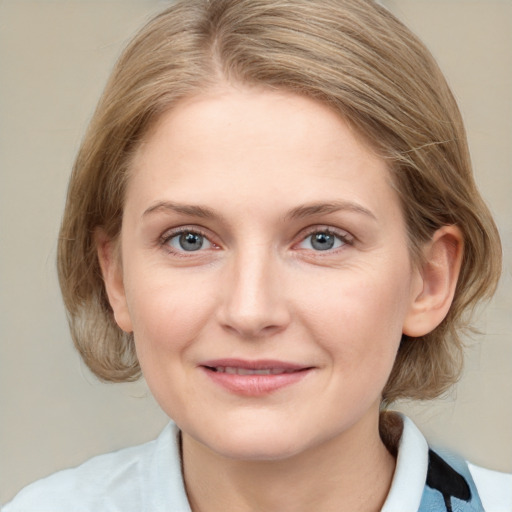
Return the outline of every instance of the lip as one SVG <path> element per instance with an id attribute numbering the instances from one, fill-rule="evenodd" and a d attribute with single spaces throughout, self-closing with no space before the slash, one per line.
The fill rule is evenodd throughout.
<path id="1" fill-rule="evenodd" d="M 294 363 L 275 360 L 261 360 L 217 359 L 201 362 L 199 367 L 214 383 L 232 393 L 248 396 L 260 396 L 272 393 L 299 382 L 313 371 L 314 367 Z"/>

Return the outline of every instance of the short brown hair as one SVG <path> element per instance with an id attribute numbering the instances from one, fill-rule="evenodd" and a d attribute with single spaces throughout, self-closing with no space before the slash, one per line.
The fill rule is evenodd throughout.
<path id="1" fill-rule="evenodd" d="M 233 83 L 252 84 L 291 91 L 324 102 L 352 125 L 387 162 L 400 199 L 407 224 L 412 255 L 419 256 L 421 246 L 443 225 L 457 225 L 465 236 L 462 268 L 451 310 L 441 325 L 420 340 L 403 336 L 395 365 L 382 397 L 387 403 L 400 398 L 432 398 L 441 394 L 459 377 L 462 359 L 461 329 L 467 326 L 467 314 L 478 301 L 493 294 L 501 270 L 501 247 L 496 227 L 475 186 L 465 133 L 458 107 L 440 70 L 425 46 L 387 10 L 370 0 L 249 0 L 182 0 L 151 20 L 128 45 L 115 67 L 90 124 L 73 169 L 60 236 L 58 254 L 59 278 L 74 341 L 87 365 L 100 379 L 114 381 L 132 380 L 141 375 L 131 335 L 124 334 L 115 323 L 102 280 L 93 234 L 99 226 L 114 240 L 120 233 L 128 168 L 135 150 L 158 118 L 184 97 L 200 94 L 221 80 Z"/>

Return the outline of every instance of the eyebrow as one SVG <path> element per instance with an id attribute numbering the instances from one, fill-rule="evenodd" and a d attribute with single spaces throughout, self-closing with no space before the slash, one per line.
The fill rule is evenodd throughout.
<path id="1" fill-rule="evenodd" d="M 202 218 L 206 218 L 220 217 L 215 211 L 209 208 L 197 205 L 191 205 L 173 202 L 171 201 L 159 201 L 145 210 L 142 216 L 143 218 L 153 213 L 164 212 L 171 212 L 191 216 Z"/>
<path id="2" fill-rule="evenodd" d="M 340 211 L 349 211 L 367 216 L 374 220 L 377 220 L 375 215 L 368 209 L 357 203 L 346 201 L 334 201 L 329 203 L 318 202 L 302 205 L 291 210 L 285 217 L 285 219 L 301 219 L 316 215 L 321 215 L 333 213 Z"/>
<path id="3" fill-rule="evenodd" d="M 377 220 L 374 214 L 368 209 L 357 203 L 346 201 L 335 201 L 327 203 L 317 202 L 305 204 L 294 208 L 287 213 L 284 218 L 286 220 L 296 220 L 318 215 L 323 215 L 333 213 L 340 211 L 348 211 L 364 215 L 374 220 Z M 153 213 L 164 212 L 171 212 L 205 219 L 220 218 L 224 218 L 214 210 L 200 205 L 192 205 L 167 201 L 159 201 L 145 210 L 142 216 L 143 218 Z"/>

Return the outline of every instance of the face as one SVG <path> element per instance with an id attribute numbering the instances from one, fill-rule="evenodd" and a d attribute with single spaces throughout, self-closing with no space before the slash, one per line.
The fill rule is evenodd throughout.
<path id="1" fill-rule="evenodd" d="M 128 186 L 120 241 L 122 264 L 115 266 L 108 287 L 117 322 L 125 331 L 133 331 L 139 360 L 146 379 L 159 404 L 191 440 L 225 456 L 252 459 L 273 459 L 291 456 L 326 443 L 376 427 L 381 393 L 392 367 L 404 327 L 420 283 L 409 256 L 404 219 L 386 167 L 336 114 L 320 103 L 290 93 L 228 87 L 183 102 L 162 117 L 136 155 Z"/>

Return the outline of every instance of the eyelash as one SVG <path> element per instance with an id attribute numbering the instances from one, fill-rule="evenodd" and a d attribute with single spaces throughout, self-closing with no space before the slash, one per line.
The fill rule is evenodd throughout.
<path id="1" fill-rule="evenodd" d="M 170 246 L 170 241 L 174 238 L 186 234 L 199 235 L 205 240 L 209 242 L 214 249 L 218 249 L 220 247 L 218 245 L 210 240 L 211 236 L 207 234 L 199 228 L 195 227 L 191 228 L 183 227 L 171 231 L 167 231 L 160 237 L 159 241 L 159 245 L 166 249 L 169 254 L 180 257 L 189 257 L 186 253 L 198 253 L 202 252 L 201 250 L 193 251 L 177 250 Z"/>
<path id="2" fill-rule="evenodd" d="M 299 244 L 305 242 L 309 238 L 316 234 L 325 234 L 334 237 L 342 242 L 341 246 L 332 249 L 320 250 L 313 250 L 316 256 L 321 256 L 323 252 L 327 255 L 343 249 L 344 246 L 352 246 L 354 243 L 354 237 L 349 234 L 348 232 L 334 229 L 330 227 L 320 227 L 316 226 L 309 229 L 302 235 Z M 308 248 L 303 250 L 309 250 Z"/>
<path id="3" fill-rule="evenodd" d="M 191 253 L 201 253 L 201 249 L 195 251 L 177 250 L 170 246 L 170 241 L 175 238 L 184 234 L 199 235 L 210 244 L 214 250 L 219 249 L 219 245 L 211 241 L 209 235 L 197 227 L 186 228 L 188 227 L 183 227 L 174 230 L 165 232 L 159 239 L 159 245 L 163 247 L 171 254 L 180 257 L 190 257 Z M 342 245 L 332 249 L 320 250 L 312 250 L 316 255 L 320 256 L 323 252 L 327 254 L 331 254 L 340 250 L 345 246 L 350 246 L 354 244 L 354 237 L 345 231 L 337 230 L 330 227 L 312 227 L 300 235 L 300 241 L 294 244 L 294 247 L 304 242 L 309 238 L 316 234 L 324 234 L 332 236 L 341 241 Z M 310 250 L 312 249 L 301 249 L 304 250 Z"/>

